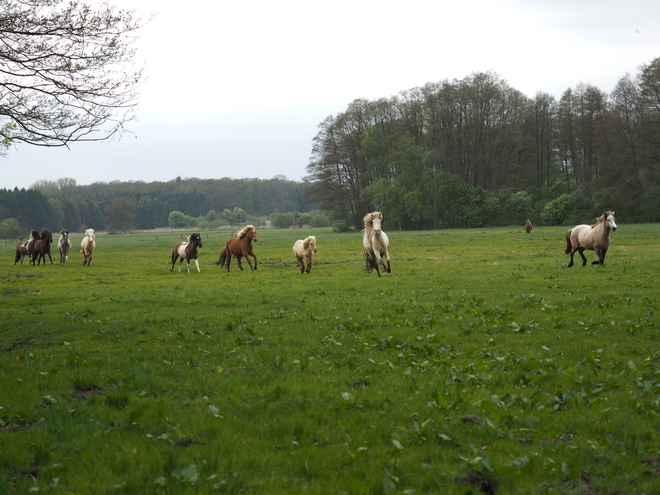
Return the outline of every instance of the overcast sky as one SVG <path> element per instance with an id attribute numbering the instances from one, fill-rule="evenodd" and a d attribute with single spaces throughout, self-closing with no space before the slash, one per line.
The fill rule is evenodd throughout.
<path id="1" fill-rule="evenodd" d="M 513 87 L 532 97 L 540 90 L 559 98 L 566 89 L 589 82 L 608 94 L 622 76 L 636 74 L 639 66 L 660 56 L 660 3 L 656 0 L 522 0 L 432 1 L 342 0 L 312 2 L 295 0 L 237 2 L 200 0 L 191 3 L 169 0 L 108 0 L 113 4 L 137 10 L 145 18 L 156 15 L 139 33 L 137 62 L 144 63 L 146 79 L 140 90 L 139 120 L 128 125 L 132 133 L 112 142 L 71 144 L 71 148 L 38 148 L 18 143 L 1 160 L 0 188 L 28 187 L 39 179 L 73 178 L 80 184 L 116 181 L 167 181 L 178 177 L 267 179 L 279 174 L 296 181 L 305 176 L 313 139 L 326 116 L 339 114 L 356 98 L 377 99 L 432 82 L 465 78 L 474 72 L 493 71 Z"/>

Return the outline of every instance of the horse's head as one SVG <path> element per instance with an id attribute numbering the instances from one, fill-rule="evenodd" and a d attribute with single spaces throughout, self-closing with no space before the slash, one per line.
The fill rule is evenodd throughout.
<path id="1" fill-rule="evenodd" d="M 40 238 L 43 240 L 48 241 L 46 242 L 51 243 L 53 242 L 52 238 L 52 234 L 50 230 L 46 229 L 41 233 Z"/>
<path id="2" fill-rule="evenodd" d="M 314 236 L 310 236 L 306 239 L 309 249 L 313 251 L 312 252 L 316 253 L 317 251 L 316 237 Z"/>
<path id="3" fill-rule="evenodd" d="M 69 231 L 67 230 L 61 230 L 60 232 L 61 236 L 65 239 L 68 239 L 69 233 Z"/>
<path id="4" fill-rule="evenodd" d="M 202 242 L 201 235 L 198 233 L 192 233 L 188 238 L 189 241 L 193 243 L 196 247 L 202 248 Z"/>
<path id="5" fill-rule="evenodd" d="M 617 227 L 614 216 L 614 212 L 612 211 L 606 211 L 603 216 L 605 217 L 606 224 L 608 228 L 612 231 L 616 231 Z"/>
<path id="6" fill-rule="evenodd" d="M 31 239 L 35 239 L 34 240 L 40 239 L 40 235 L 39 232 L 35 230 L 31 230 L 30 235 Z"/>
<path id="7" fill-rule="evenodd" d="M 376 234 L 380 233 L 381 229 L 382 215 L 380 212 L 375 212 L 378 214 L 372 214 L 372 219 L 371 221 L 373 230 Z"/>
<path id="8" fill-rule="evenodd" d="M 258 239 L 257 237 L 256 228 L 252 225 L 251 224 L 246 226 L 238 233 L 238 238 L 241 239 L 245 237 L 250 241 L 255 241 L 255 243 Z"/>

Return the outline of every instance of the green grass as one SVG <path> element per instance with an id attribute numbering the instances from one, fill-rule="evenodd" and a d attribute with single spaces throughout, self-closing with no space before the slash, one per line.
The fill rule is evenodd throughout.
<path id="1" fill-rule="evenodd" d="M 405 232 L 389 231 L 393 273 L 380 277 L 365 274 L 360 234 L 335 234 L 328 230 L 259 230 L 255 251 L 260 260 L 257 272 L 239 271 L 235 261 L 229 274 L 214 264 L 229 232 L 204 232 L 200 260 L 201 272 L 169 272 L 171 249 L 185 234 L 169 233 L 99 236 L 91 267 L 82 267 L 82 255 L 72 254 L 67 265 L 13 266 L 14 242 L 0 244 L 0 493 L 351 493 L 355 494 L 406 493 L 652 493 L 660 489 L 660 332 L 654 312 L 658 304 L 660 225 L 624 225 L 613 235 L 605 266 L 567 267 L 563 228 L 536 228 L 529 236 L 519 228 Z M 311 274 L 301 275 L 291 251 L 295 239 L 316 234 L 319 248 Z"/>

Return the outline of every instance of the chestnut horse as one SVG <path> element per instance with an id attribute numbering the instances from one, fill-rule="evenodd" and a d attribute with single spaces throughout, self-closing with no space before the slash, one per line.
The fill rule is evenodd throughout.
<path id="1" fill-rule="evenodd" d="M 391 273 L 390 262 L 390 258 L 388 250 L 389 240 L 387 235 L 381 229 L 381 224 L 383 216 L 381 212 L 374 212 L 366 214 L 364 218 L 363 244 L 365 248 L 366 267 L 364 272 L 371 273 L 375 268 L 379 277 L 381 276 L 378 265 L 381 264 L 383 269 L 383 273 Z M 384 258 L 387 262 L 387 266 L 385 265 Z"/>
<path id="2" fill-rule="evenodd" d="M 524 226 L 525 231 L 529 234 L 532 231 L 533 227 L 532 222 L 531 220 L 527 220 L 526 224 Z"/>
<path id="3" fill-rule="evenodd" d="M 72 247 L 72 244 L 69 238 L 69 230 L 61 230 L 60 235 L 58 242 L 58 247 L 60 254 L 60 263 L 66 263 L 68 260 L 68 256 L 69 252 Z"/>
<path id="4" fill-rule="evenodd" d="M 187 266 L 188 273 L 190 273 L 190 259 L 194 259 L 198 272 L 201 272 L 198 260 L 198 248 L 202 248 L 202 241 L 200 233 L 193 233 L 188 238 L 187 242 L 181 242 L 177 243 L 172 253 L 172 266 L 170 269 L 172 272 L 177 259 L 179 259 L 178 271 L 181 272 L 181 265 L 185 259 Z"/>
<path id="5" fill-rule="evenodd" d="M 85 236 L 81 242 L 81 249 L 80 253 L 83 254 L 83 266 L 89 266 L 91 262 L 94 250 L 96 246 L 95 239 L 95 234 L 93 229 L 87 229 L 85 232 Z"/>
<path id="6" fill-rule="evenodd" d="M 296 241 L 293 247 L 293 252 L 299 266 L 301 273 L 305 273 L 305 271 L 309 274 L 311 270 L 313 259 L 313 255 L 317 252 L 316 237 L 314 236 L 309 236 L 305 239 Z M 305 270 L 305 260 L 307 263 L 307 267 Z"/>
<path id="7" fill-rule="evenodd" d="M 257 258 L 252 249 L 252 241 L 257 242 L 257 237 L 256 228 L 252 225 L 247 225 L 237 234 L 237 238 L 229 239 L 220 254 L 219 260 L 214 264 L 219 265 L 225 265 L 228 272 L 230 271 L 230 264 L 232 255 L 237 258 L 238 266 L 242 271 L 241 257 L 244 257 L 248 263 L 252 271 L 257 269 Z M 254 269 L 249 257 L 254 258 Z"/>
<path id="8" fill-rule="evenodd" d="M 39 264 L 43 258 L 44 263 L 44 267 L 46 264 L 46 254 L 50 260 L 51 264 L 53 264 L 52 257 L 50 251 L 51 245 L 53 241 L 52 234 L 50 230 L 46 229 L 41 232 L 39 239 L 35 240 L 33 246 L 33 250 L 31 262 L 33 264 Z"/>
<path id="9" fill-rule="evenodd" d="M 613 211 L 605 211 L 597 220 L 596 224 L 590 226 L 585 224 L 576 226 L 566 232 L 566 237 L 567 245 L 565 251 L 566 254 L 570 254 L 570 260 L 568 267 L 574 266 L 574 255 L 577 250 L 583 261 L 582 266 L 586 266 L 587 260 L 583 253 L 585 249 L 594 250 L 599 259 L 592 262 L 592 264 L 602 265 L 610 242 L 610 231 L 616 231 L 617 227 L 615 220 Z"/>
<path id="10" fill-rule="evenodd" d="M 31 230 L 29 239 L 25 241 L 21 241 L 17 244 L 15 256 L 15 265 L 19 260 L 23 265 L 23 261 L 26 256 L 28 257 L 28 261 L 30 262 L 32 255 L 34 242 L 40 238 L 39 232 L 35 230 Z"/>

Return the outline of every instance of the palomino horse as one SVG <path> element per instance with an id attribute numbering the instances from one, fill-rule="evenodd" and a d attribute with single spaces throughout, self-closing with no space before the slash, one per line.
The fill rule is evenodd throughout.
<path id="1" fill-rule="evenodd" d="M 225 265 L 228 272 L 230 271 L 230 264 L 232 255 L 236 257 L 240 270 L 243 270 L 241 259 L 243 256 L 248 263 L 252 271 L 257 269 L 257 258 L 252 249 L 252 241 L 257 242 L 257 237 L 256 228 L 252 225 L 247 225 L 237 234 L 237 238 L 229 239 L 220 254 L 220 257 L 216 265 Z M 254 269 L 249 257 L 254 258 Z"/>
<path id="2" fill-rule="evenodd" d="M 40 238 L 39 232 L 35 230 L 31 230 L 29 239 L 25 241 L 21 241 L 17 244 L 15 258 L 15 265 L 19 260 L 23 265 L 23 261 L 26 256 L 28 257 L 28 261 L 30 262 L 32 257 L 33 249 L 34 242 Z"/>
<path id="3" fill-rule="evenodd" d="M 39 265 L 43 258 L 44 263 L 44 267 L 46 264 L 46 254 L 50 260 L 51 264 L 53 264 L 52 257 L 50 251 L 51 245 L 53 241 L 52 234 L 50 230 L 46 229 L 40 233 L 40 238 L 34 241 L 33 248 L 31 263 Z"/>
<path id="4" fill-rule="evenodd" d="M 293 252 L 300 268 L 301 273 L 305 272 L 310 273 L 313 260 L 313 255 L 317 252 L 316 237 L 314 236 L 309 236 L 305 239 L 296 241 L 293 247 Z M 305 261 L 307 261 L 307 267 L 305 271 Z"/>
<path id="5" fill-rule="evenodd" d="M 58 247 L 60 254 L 60 263 L 66 263 L 68 260 L 68 256 L 69 252 L 72 247 L 72 244 L 69 238 L 69 230 L 61 230 L 60 235 L 58 242 Z"/>
<path id="6" fill-rule="evenodd" d="M 201 272 L 198 260 L 198 248 L 202 248 L 202 241 L 200 233 L 192 233 L 188 238 L 187 242 L 181 242 L 177 243 L 172 253 L 172 266 L 169 271 L 173 271 L 176 260 L 180 258 L 178 267 L 179 273 L 181 270 L 181 265 L 184 260 L 186 260 L 187 264 L 188 273 L 190 273 L 190 259 L 194 259 L 198 272 Z"/>
<path id="7" fill-rule="evenodd" d="M 524 226 L 525 231 L 529 234 L 532 231 L 533 227 L 532 222 L 531 220 L 527 220 L 526 224 Z"/>
<path id="8" fill-rule="evenodd" d="M 95 234 L 93 229 L 87 229 L 85 232 L 85 236 L 81 242 L 81 249 L 80 253 L 83 254 L 83 266 L 89 266 L 91 262 L 94 250 L 96 246 L 95 239 Z"/>
<path id="9" fill-rule="evenodd" d="M 367 214 L 364 218 L 363 244 L 365 248 L 366 267 L 364 272 L 371 273 L 375 268 L 379 277 L 381 276 L 378 265 L 381 264 L 383 269 L 383 273 L 391 273 L 390 262 L 390 258 L 388 250 L 389 240 L 385 232 L 381 231 L 381 224 L 383 216 L 381 212 L 373 212 Z M 388 260 L 386 267 L 384 259 Z"/>
<path id="10" fill-rule="evenodd" d="M 597 220 L 596 224 L 590 226 L 585 224 L 577 226 L 567 231 L 566 236 L 567 245 L 565 251 L 566 254 L 570 254 L 570 262 L 567 267 L 572 267 L 574 264 L 574 255 L 577 250 L 583 261 L 582 266 L 586 266 L 587 260 L 583 253 L 587 249 L 595 251 L 599 259 L 591 263 L 602 265 L 610 243 L 610 231 L 616 231 L 617 227 L 615 220 L 613 211 L 605 211 Z"/>

